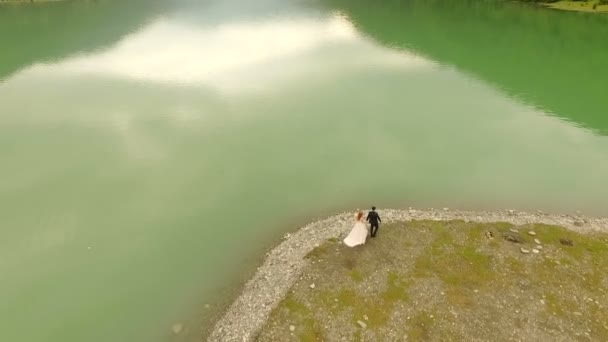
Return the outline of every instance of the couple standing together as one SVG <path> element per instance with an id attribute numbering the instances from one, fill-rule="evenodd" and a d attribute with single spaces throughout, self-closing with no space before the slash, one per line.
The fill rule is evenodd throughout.
<path id="1" fill-rule="evenodd" d="M 356 215 L 356 222 L 352 229 L 348 235 L 343 241 L 347 246 L 352 247 L 366 243 L 368 232 L 367 226 L 363 220 L 363 213 L 359 211 Z M 377 212 L 375 211 L 377 207 L 372 207 L 372 210 L 367 214 L 366 221 L 370 222 L 371 229 L 370 234 L 372 238 L 375 237 L 381 220 Z"/>

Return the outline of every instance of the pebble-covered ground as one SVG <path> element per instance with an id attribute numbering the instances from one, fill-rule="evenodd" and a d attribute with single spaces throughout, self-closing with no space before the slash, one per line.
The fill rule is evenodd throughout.
<path id="1" fill-rule="evenodd" d="M 531 336 L 558 338 L 555 331 L 572 335 L 577 339 L 589 339 L 592 334 L 603 333 L 604 325 L 589 325 L 589 311 L 570 310 L 580 303 L 606 303 L 606 292 L 585 297 L 583 291 L 573 299 L 559 295 L 562 289 L 553 292 L 529 294 L 527 289 L 535 286 L 530 276 L 516 284 L 523 293 L 516 298 L 509 288 L 501 293 L 497 290 L 487 292 L 489 287 L 499 289 L 499 284 L 508 284 L 495 279 L 510 279 L 509 272 L 516 270 L 525 275 L 555 276 L 556 281 L 567 279 L 580 273 L 580 265 L 566 263 L 570 255 L 550 261 L 552 253 L 568 253 L 568 248 L 585 261 L 588 256 L 581 239 L 590 239 L 599 243 L 596 247 L 606 246 L 606 242 L 599 238 L 598 232 L 608 231 L 608 219 L 589 218 L 578 215 L 551 215 L 540 212 L 533 214 L 513 211 L 477 212 L 452 211 L 446 208 L 441 210 L 379 210 L 384 222 L 378 237 L 362 247 L 350 249 L 338 243 L 352 227 L 354 213 L 345 213 L 310 224 L 293 234 L 288 234 L 283 242 L 268 254 L 264 263 L 207 337 L 209 341 L 252 341 L 256 339 L 275 338 L 282 340 L 312 338 L 307 333 L 314 332 L 314 338 L 329 341 L 361 337 L 362 340 L 397 340 L 435 337 L 433 329 L 419 328 L 430 326 L 432 322 L 454 322 L 453 334 L 466 332 L 466 326 L 456 324 L 456 317 L 472 317 L 466 321 L 475 327 L 473 316 L 485 317 L 505 312 L 514 307 L 514 315 L 521 318 L 514 325 Z M 313 323 L 312 327 L 295 322 L 279 324 L 279 313 L 292 303 L 297 311 L 305 303 L 304 299 L 315 301 L 313 294 L 326 292 L 323 280 L 313 280 L 315 276 L 326 275 L 327 286 L 338 288 L 340 284 L 337 269 L 322 269 L 323 261 L 336 260 L 349 254 L 355 264 L 344 264 L 341 268 L 355 270 L 355 265 L 375 267 L 379 270 L 376 274 L 362 269 L 345 279 L 358 280 L 381 292 L 341 293 L 346 304 L 350 295 L 364 303 L 384 303 L 383 309 L 371 314 L 363 313 L 355 318 L 356 308 L 340 304 L 340 298 L 323 298 L 341 307 L 333 319 L 317 318 L 324 324 Z M 428 220 L 427 224 L 461 220 L 462 227 L 448 229 L 454 246 L 435 249 L 431 232 L 417 237 L 406 235 L 418 230 L 402 228 L 413 220 Z M 466 269 L 467 263 L 457 264 L 456 268 L 436 260 L 453 260 L 450 252 L 476 263 L 480 257 L 483 265 L 492 265 L 491 274 L 496 278 L 478 279 L 474 276 L 462 284 L 450 277 L 442 279 L 443 270 L 462 270 L 464 274 L 478 274 Z M 452 317 L 421 310 L 432 303 L 440 306 L 441 300 L 463 305 L 462 310 L 476 303 L 476 298 L 495 300 L 496 307 L 482 310 L 483 315 L 471 316 L 461 312 Z M 523 295 L 538 314 L 538 305 L 556 306 L 554 312 L 549 311 L 549 317 L 559 317 L 565 312 L 586 325 L 554 327 L 559 321 L 543 320 L 524 310 Z M 468 241 L 461 239 L 471 227 L 466 223 L 484 223 L 475 227 L 480 230 L 473 240 L 486 245 L 467 245 Z M 517 227 L 533 223 L 566 227 L 560 237 L 545 232 L 546 226 Z M 328 321 L 345 323 L 334 327 L 352 332 L 352 336 L 324 329 Z M 339 254 L 331 258 L 310 257 L 332 244 L 336 244 L 327 250 Z M 410 264 L 391 259 L 389 250 L 411 257 Z M 492 320 L 493 333 L 512 326 L 498 320 Z M 380 324 L 379 319 L 409 328 L 390 334 L 392 324 Z M 403 240 L 400 246 L 384 246 L 374 254 L 374 247 L 379 248 L 384 243 L 396 243 Z M 323 312 L 322 307 L 306 306 L 313 313 Z M 299 290 L 306 290 L 298 301 L 292 302 Z M 417 314 L 399 308 L 421 308 Z M 606 312 L 600 307 L 592 309 L 602 316 Z M 541 323 L 554 325 L 544 330 L 540 328 Z M 481 285 L 487 279 L 492 279 L 497 283 Z M 454 281 L 456 290 L 444 287 Z M 512 225 L 493 225 L 492 222 L 506 222 Z M 367 263 L 373 260 L 381 262 L 376 266 Z M 606 288 L 606 278 L 601 278 L 600 283 Z M 478 296 L 469 296 L 468 289 Z M 389 292 L 383 300 L 382 291 Z M 421 279 L 417 285 L 412 279 Z"/>
<path id="2" fill-rule="evenodd" d="M 579 340 L 608 341 L 608 235 L 583 235 L 558 227 L 542 225 L 515 226 L 504 223 L 482 224 L 459 221 L 415 221 L 389 224 L 364 246 L 349 248 L 332 239 L 307 255 L 310 262 L 287 295 L 275 309 L 256 340 L 268 342 L 273 341 L 574 341 Z"/>

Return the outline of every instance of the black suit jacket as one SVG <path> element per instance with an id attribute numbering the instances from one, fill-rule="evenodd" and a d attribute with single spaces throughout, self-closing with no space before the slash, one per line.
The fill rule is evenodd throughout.
<path id="1" fill-rule="evenodd" d="M 367 216 L 366 220 L 371 224 L 374 225 L 378 225 L 379 222 L 381 222 L 381 220 L 379 216 L 376 211 L 370 211 Z"/>

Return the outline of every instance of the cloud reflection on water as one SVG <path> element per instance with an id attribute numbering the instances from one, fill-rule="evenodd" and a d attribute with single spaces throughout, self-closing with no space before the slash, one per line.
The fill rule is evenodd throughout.
<path id="1" fill-rule="evenodd" d="M 230 140 L 232 133 L 248 126 L 255 127 L 245 133 L 281 128 L 286 133 L 278 138 L 288 142 L 304 125 L 331 144 L 344 137 L 349 143 L 343 147 L 332 146 L 334 152 L 360 147 L 360 142 L 350 141 L 351 133 L 365 125 L 376 126 L 381 135 L 369 134 L 366 148 L 380 152 L 369 153 L 368 159 L 380 158 L 394 163 L 402 158 L 404 165 L 416 164 L 421 167 L 408 169 L 409 179 L 398 178 L 392 183 L 415 184 L 420 194 L 428 194 L 431 187 L 441 192 L 451 188 L 456 192 L 469 187 L 476 193 L 463 195 L 470 199 L 485 198 L 500 190 L 503 198 L 513 197 L 512 202 L 542 203 L 547 201 L 542 194 L 550 190 L 560 192 L 558 183 L 576 183 L 571 174 L 591 174 L 576 192 L 582 200 L 599 197 L 595 172 L 577 169 L 580 163 L 591 160 L 598 170 L 606 170 L 608 165 L 603 157 L 607 142 L 588 131 L 551 117 L 451 68 L 440 66 L 408 52 L 388 49 L 361 35 L 347 18 L 336 13 L 330 16 L 302 16 L 226 22 L 209 26 L 167 18 L 157 20 L 141 30 L 128 36 L 109 49 L 67 59 L 56 64 L 34 66 L 3 85 L 8 92 L 2 106 L 15 114 L 7 121 L 40 123 L 45 121 L 82 124 L 101 131 L 108 127 L 119 138 L 130 160 L 164 162 L 178 151 L 168 136 L 182 138 L 194 130 L 196 137 L 212 134 Z M 450 171 L 441 181 L 428 175 L 428 171 L 450 160 Z M 46 87 L 46 91 L 38 96 L 39 100 L 25 105 L 17 99 L 28 89 L 37 92 Z M 539 174 L 552 167 L 561 169 L 553 177 L 537 180 Z M 318 128 L 319 120 L 333 129 L 322 137 Z M 537 195 L 526 194 L 530 183 L 540 187 Z M 47 103 L 56 103 L 59 109 L 49 115 Z M 513 164 L 534 165 L 530 168 L 517 168 Z M 256 127 L 261 122 L 269 126 Z M 288 122 L 280 121 L 288 115 Z"/>
<path id="2" fill-rule="evenodd" d="M 350 56 L 341 56 L 340 63 L 390 64 L 419 67 L 432 65 L 428 61 L 411 54 L 384 49 L 361 37 L 352 24 L 344 17 L 337 14 L 325 18 L 275 19 L 264 21 L 232 22 L 210 27 L 198 27 L 191 23 L 181 23 L 167 19 L 160 19 L 139 31 L 128 36 L 110 49 L 93 54 L 74 57 L 53 65 L 38 65 L 29 71 L 52 71 L 65 75 L 98 74 L 154 82 L 187 85 L 202 85 L 229 92 L 246 89 L 260 89 L 274 82 L 297 75 L 301 76 L 323 66 L 309 58 L 300 58 L 321 49 L 330 49 L 337 46 L 357 46 L 357 53 Z"/>

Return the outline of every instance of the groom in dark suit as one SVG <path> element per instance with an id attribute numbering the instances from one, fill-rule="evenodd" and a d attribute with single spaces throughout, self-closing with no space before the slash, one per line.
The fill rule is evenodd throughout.
<path id="1" fill-rule="evenodd" d="M 381 220 L 378 214 L 375 210 L 376 210 L 376 206 L 372 207 L 372 211 L 369 212 L 366 219 L 371 225 L 371 237 L 375 237 L 378 229 L 379 227 L 379 222 L 381 222 Z"/>

